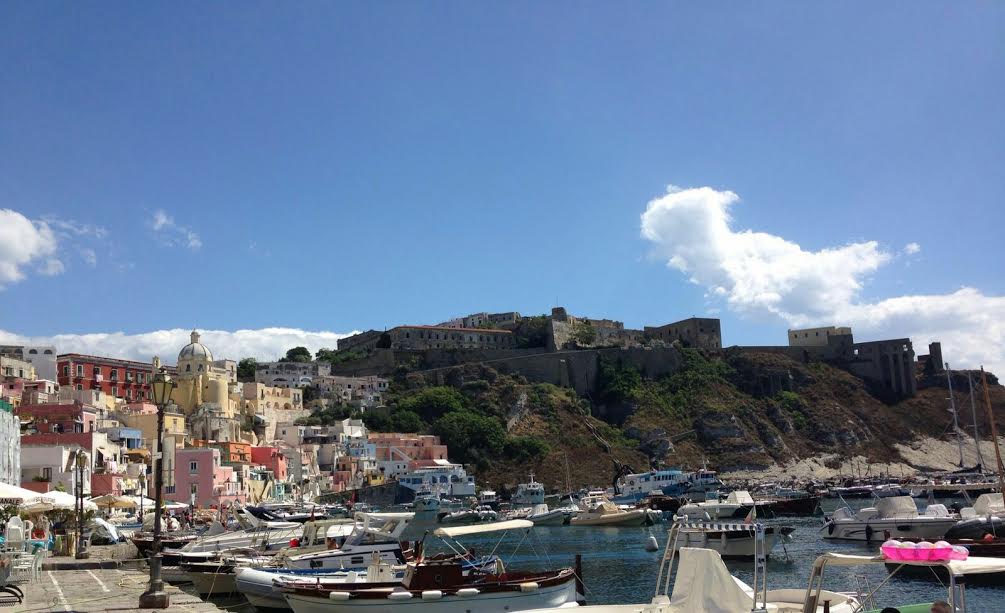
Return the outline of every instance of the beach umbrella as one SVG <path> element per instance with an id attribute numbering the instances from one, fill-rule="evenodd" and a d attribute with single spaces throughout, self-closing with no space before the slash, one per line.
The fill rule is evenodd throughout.
<path id="1" fill-rule="evenodd" d="M 19 506 L 19 510 L 29 513 L 43 513 L 54 510 L 55 508 L 51 502 L 40 500 L 36 500 L 31 502 L 26 503 Z"/>
<path id="2" fill-rule="evenodd" d="M 76 497 L 71 494 L 54 490 L 38 496 L 39 499 L 49 502 L 53 505 L 54 509 L 63 510 L 74 510 L 76 507 Z M 84 500 L 84 510 L 97 511 L 98 509 L 97 505 L 88 500 Z"/>
<path id="3" fill-rule="evenodd" d="M 26 501 L 35 500 L 41 495 L 37 492 L 16 486 L 4 483 L 0 483 L 0 501 L 8 501 L 15 504 Z"/>
<path id="4" fill-rule="evenodd" d="M 108 509 L 117 508 L 137 508 L 138 502 L 130 497 L 119 495 L 107 494 L 90 499 L 90 501 L 100 507 Z"/>

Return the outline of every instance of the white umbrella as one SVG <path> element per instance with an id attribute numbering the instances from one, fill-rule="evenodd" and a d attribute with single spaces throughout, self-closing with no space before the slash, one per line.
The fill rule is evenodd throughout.
<path id="1" fill-rule="evenodd" d="M 17 500 L 24 501 L 35 500 L 41 495 L 37 492 L 16 486 L 4 483 L 0 483 L 0 500 Z"/>
<path id="2" fill-rule="evenodd" d="M 37 497 L 40 499 L 46 501 L 52 504 L 55 509 L 68 510 L 72 510 L 76 508 L 76 497 L 67 493 L 53 490 Z M 84 500 L 84 510 L 98 511 L 97 505 L 88 500 Z"/>

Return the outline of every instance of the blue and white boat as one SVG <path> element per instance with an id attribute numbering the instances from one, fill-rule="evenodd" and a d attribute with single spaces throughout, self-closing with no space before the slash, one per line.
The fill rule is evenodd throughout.
<path id="1" fill-rule="evenodd" d="M 709 493 L 718 491 L 725 486 L 714 471 L 703 469 L 695 471 L 685 471 L 674 469 L 664 469 L 635 474 L 628 474 L 618 482 L 619 493 L 613 499 L 616 504 L 632 504 L 652 494 L 678 497 L 685 496 L 693 500 L 704 500 Z"/>

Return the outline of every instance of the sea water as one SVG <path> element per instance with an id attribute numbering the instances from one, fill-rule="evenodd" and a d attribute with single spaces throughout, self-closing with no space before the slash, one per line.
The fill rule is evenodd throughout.
<path id="1" fill-rule="evenodd" d="M 503 558 L 507 568 L 533 570 L 573 566 L 575 554 L 582 554 L 582 570 L 588 604 L 647 603 L 655 593 L 658 568 L 668 536 L 669 522 L 647 528 L 566 526 L 536 527 L 526 535 L 519 531 L 468 536 L 457 539 L 478 555 L 496 554 Z M 760 519 L 765 525 L 794 526 L 793 542 L 775 547 L 769 560 L 767 581 L 769 589 L 807 587 L 812 563 L 820 555 L 827 552 L 867 555 L 879 554 L 880 541 L 873 544 L 823 540 L 821 516 Z M 947 599 L 947 590 L 934 575 L 928 579 L 909 578 L 898 574 L 876 592 L 875 608 Z M 829 567 L 825 573 L 824 590 L 853 592 L 874 589 L 889 577 L 884 564 L 853 567 Z M 966 592 L 969 612 L 1005 612 L 1005 587 L 968 585 Z M 449 551 L 432 533 L 438 526 L 434 513 L 419 514 L 403 536 L 410 540 L 426 539 L 427 552 Z M 750 585 L 753 581 L 753 563 L 727 560 L 726 564 L 732 574 Z M 656 536 L 661 548 L 656 552 L 645 552 L 645 544 L 650 534 Z M 249 610 L 240 600 L 228 599 L 221 603 L 233 611 Z M 875 503 L 868 500 L 848 500 L 854 510 Z M 828 513 L 838 506 L 838 501 L 824 500 L 824 508 Z"/>

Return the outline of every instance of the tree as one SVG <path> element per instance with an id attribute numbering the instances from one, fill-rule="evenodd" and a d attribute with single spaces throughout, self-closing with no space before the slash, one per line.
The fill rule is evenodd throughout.
<path id="1" fill-rule="evenodd" d="M 237 377 L 239 381 L 246 382 L 254 381 L 255 377 L 255 372 L 257 368 L 257 359 L 249 357 L 240 360 L 237 367 Z"/>
<path id="2" fill-rule="evenodd" d="M 451 387 L 442 386 L 426 388 L 401 400 L 398 404 L 399 410 L 415 412 L 426 422 L 432 422 L 445 414 L 464 409 L 465 405 L 465 398 L 459 391 Z"/>
<path id="3" fill-rule="evenodd" d="M 597 333 L 594 327 L 589 323 L 580 321 L 575 323 L 572 334 L 572 336 L 576 343 L 581 346 L 586 346 L 591 345 L 596 341 Z"/>
<path id="4" fill-rule="evenodd" d="M 506 437 L 505 429 L 497 419 L 480 415 L 464 410 L 458 410 L 447 414 L 436 420 L 432 429 L 449 448 L 451 456 L 465 463 L 486 463 L 491 456 L 498 455 L 503 449 Z"/>
<path id="5" fill-rule="evenodd" d="M 417 433 L 425 430 L 426 425 L 418 414 L 412 411 L 406 410 L 400 410 L 390 415 L 389 424 L 390 429 L 396 432 Z"/>
<path id="6" fill-rule="evenodd" d="M 280 359 L 281 362 L 311 362 L 313 359 L 313 355 L 306 347 L 298 346 L 288 350 L 285 357 Z"/>

